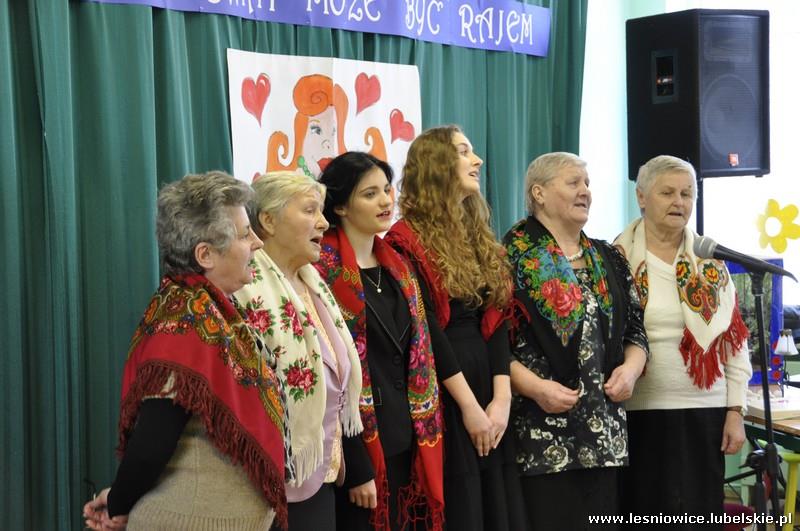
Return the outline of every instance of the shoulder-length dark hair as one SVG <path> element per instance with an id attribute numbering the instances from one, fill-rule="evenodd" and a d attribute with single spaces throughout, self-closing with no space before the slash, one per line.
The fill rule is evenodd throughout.
<path id="1" fill-rule="evenodd" d="M 325 186 L 327 190 L 324 209 L 324 215 L 332 227 L 340 226 L 341 222 L 339 215 L 335 213 L 334 208 L 347 204 L 355 189 L 366 173 L 376 167 L 382 170 L 390 185 L 394 176 L 391 166 L 386 162 L 368 153 L 353 151 L 342 154 L 333 159 L 321 174 L 318 181 Z"/>

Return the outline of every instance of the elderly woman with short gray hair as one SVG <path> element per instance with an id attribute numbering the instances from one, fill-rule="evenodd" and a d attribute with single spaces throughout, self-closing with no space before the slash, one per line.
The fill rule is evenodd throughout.
<path id="1" fill-rule="evenodd" d="M 627 464 L 627 437 L 625 411 L 622 402 L 629 397 L 646 361 L 648 346 L 642 323 L 642 314 L 625 259 L 607 242 L 589 238 L 581 231 L 588 219 L 591 197 L 586 163 L 572 153 L 558 152 L 541 155 L 529 165 L 525 180 L 525 193 L 529 216 L 513 226 L 503 239 L 512 267 L 515 301 L 525 310 L 520 312 L 512 346 L 511 381 L 515 394 L 511 411 L 511 425 L 516 438 L 518 463 L 531 529 L 586 529 L 589 515 L 616 514 L 618 510 L 617 469 Z"/>
<path id="2" fill-rule="evenodd" d="M 264 247 L 255 253 L 252 265 L 252 282 L 237 292 L 236 296 L 246 308 L 250 324 L 258 330 L 279 358 L 277 370 L 288 396 L 288 419 L 291 436 L 291 455 L 289 463 L 294 477 L 287 484 L 288 514 L 289 528 L 293 531 L 335 530 L 335 501 L 333 485 L 343 481 L 345 470 L 342 451 L 342 435 L 355 436 L 363 430 L 358 406 L 362 383 L 360 363 L 352 337 L 334 297 L 312 264 L 319 259 L 323 234 L 329 225 L 323 215 L 325 187 L 308 176 L 289 172 L 275 172 L 260 176 L 253 184 L 255 195 L 248 212 L 255 231 L 264 242 Z"/>
<path id="3" fill-rule="evenodd" d="M 249 262 L 262 243 L 252 229 L 244 206 L 253 194 L 248 185 L 220 171 L 188 176 L 163 188 L 158 195 L 156 233 L 164 276 L 133 337 L 123 375 L 119 427 L 121 460 L 114 483 L 83 507 L 87 526 L 92 529 L 217 529 L 265 530 L 275 518 L 285 527 L 287 510 L 284 489 L 285 436 L 285 399 L 274 371 L 275 359 L 246 323 L 244 312 L 231 297 L 234 291 L 251 281 Z"/>
<path id="4" fill-rule="evenodd" d="M 747 383 L 751 374 L 746 338 L 748 334 L 737 307 L 735 290 L 724 262 L 698 258 L 692 249 L 696 233 L 688 227 L 696 194 L 696 174 L 691 164 L 674 156 L 662 155 L 650 160 L 639 169 L 635 193 L 643 216 L 631 223 L 615 241 L 630 263 L 635 283 L 644 307 L 644 325 L 650 340 L 652 357 L 632 396 L 627 402 L 630 442 L 630 467 L 623 475 L 625 511 L 637 514 L 719 514 L 723 511 L 724 455 L 737 453 L 745 440 L 743 420 Z"/>

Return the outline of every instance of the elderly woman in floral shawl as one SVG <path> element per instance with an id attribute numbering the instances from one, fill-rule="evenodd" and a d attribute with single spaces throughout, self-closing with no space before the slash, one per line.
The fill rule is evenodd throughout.
<path id="1" fill-rule="evenodd" d="M 746 341 L 748 332 L 739 312 L 735 290 L 725 264 L 718 260 L 698 258 L 693 251 L 695 232 L 688 228 L 696 193 L 694 169 L 688 162 L 663 154 L 652 159 L 640 168 L 635 189 L 643 216 L 629 225 L 615 241 L 627 257 L 644 307 L 644 324 L 651 341 L 652 359 L 633 396 L 628 402 L 630 439 L 630 468 L 624 473 L 625 509 L 640 514 L 720 514 L 723 510 L 724 454 L 737 454 L 744 442 L 743 411 L 751 369 Z M 659 455 L 657 462 L 652 462 L 651 455 Z"/>
<path id="2" fill-rule="evenodd" d="M 252 282 L 237 292 L 236 296 L 245 306 L 249 320 L 277 355 L 277 371 L 286 389 L 289 428 L 291 435 L 291 456 L 289 460 L 295 476 L 287 485 L 289 528 L 293 531 L 322 531 L 335 529 L 335 501 L 333 484 L 342 482 L 345 470 L 341 437 L 357 435 L 363 429 L 358 407 L 362 384 L 362 372 L 355 345 L 334 297 L 312 264 L 319 259 L 323 234 L 329 225 L 322 214 L 326 188 L 308 176 L 287 172 L 275 172 L 261 176 L 253 184 L 256 196 L 249 208 L 250 223 L 264 242 L 264 248 L 256 252 L 252 264 Z"/>
<path id="3" fill-rule="evenodd" d="M 625 258 L 606 242 L 589 238 L 581 231 L 588 219 L 591 197 L 585 162 L 570 153 L 548 153 L 531 162 L 525 180 L 525 194 L 529 217 L 515 224 L 503 239 L 513 268 L 514 296 L 520 307 L 512 348 L 511 381 L 515 392 L 510 423 L 517 442 L 517 460 L 532 529 L 585 529 L 590 514 L 615 514 L 618 510 L 617 470 L 627 464 L 626 416 L 622 401 L 628 399 L 646 362 L 648 346 L 642 323 L 642 312 Z"/>
<path id="4" fill-rule="evenodd" d="M 266 530 L 274 519 L 285 529 L 287 512 L 284 484 L 285 442 L 285 400 L 274 372 L 276 358 L 246 323 L 244 312 L 232 298 L 232 293 L 251 281 L 249 261 L 263 243 L 253 231 L 244 206 L 253 194 L 248 185 L 220 171 L 199 175 L 189 175 L 164 187 L 158 195 L 157 238 L 164 276 L 133 337 L 123 375 L 119 427 L 121 461 L 113 485 L 83 507 L 87 527 L 94 529 L 143 529 Z"/>

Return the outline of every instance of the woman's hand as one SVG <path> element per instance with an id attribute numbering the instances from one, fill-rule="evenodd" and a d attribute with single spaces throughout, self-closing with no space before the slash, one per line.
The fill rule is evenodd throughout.
<path id="1" fill-rule="evenodd" d="M 626 363 L 624 363 L 615 368 L 607 382 L 604 385 L 605 394 L 614 402 L 621 402 L 631 398 L 636 381 L 641 373 L 641 370 Z"/>
<path id="2" fill-rule="evenodd" d="M 466 409 L 462 409 L 462 420 L 467 431 L 477 451 L 479 456 L 486 456 L 492 448 L 493 434 L 493 422 L 476 401 L 473 406 Z"/>
<path id="3" fill-rule="evenodd" d="M 125 530 L 128 519 L 128 515 L 118 515 L 112 518 L 108 516 L 107 505 L 107 498 L 110 488 L 106 488 L 99 493 L 95 498 L 84 505 L 83 511 L 86 527 L 93 530 L 108 531 L 121 531 Z"/>
<path id="4" fill-rule="evenodd" d="M 564 386 L 557 382 L 550 380 L 540 379 L 534 394 L 534 400 L 545 413 L 554 414 L 564 413 L 574 407 L 579 398 L 579 391 Z"/>
<path id="5" fill-rule="evenodd" d="M 457 404 L 462 413 L 462 421 L 479 455 L 484 457 L 491 450 L 492 442 L 492 422 L 475 398 L 474 394 L 465 379 L 461 371 L 442 382 Z"/>
<path id="6" fill-rule="evenodd" d="M 492 423 L 493 428 L 492 437 L 492 449 L 496 449 L 506 430 L 508 425 L 512 394 L 511 389 L 510 376 L 506 374 L 498 374 L 493 376 L 492 380 L 493 392 L 493 398 L 486 408 L 486 412 Z"/>
<path id="7" fill-rule="evenodd" d="M 377 491 L 374 479 L 360 485 L 349 489 L 349 501 L 359 507 L 367 509 L 375 509 L 377 505 Z"/>
<path id="8" fill-rule="evenodd" d="M 631 397 L 637 380 L 643 371 L 647 358 L 645 351 L 637 345 L 633 344 L 629 344 L 625 346 L 625 361 L 620 365 L 614 369 L 611 375 L 604 385 L 604 390 L 607 396 L 614 402 L 623 402 Z"/>
<path id="9" fill-rule="evenodd" d="M 492 449 L 496 449 L 507 428 L 510 411 L 510 398 L 502 397 L 504 398 L 495 397 L 489 404 L 486 409 L 486 413 L 492 423 Z"/>
<path id="10" fill-rule="evenodd" d="M 729 455 L 736 454 L 742 447 L 746 438 L 743 423 L 743 415 L 736 411 L 727 411 L 725 422 L 723 428 L 721 451 Z"/>

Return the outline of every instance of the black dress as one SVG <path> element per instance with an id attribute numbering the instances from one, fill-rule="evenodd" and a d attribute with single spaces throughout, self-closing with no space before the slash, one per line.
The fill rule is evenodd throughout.
<path id="1" fill-rule="evenodd" d="M 445 522 L 446 529 L 457 531 L 481 530 L 494 531 L 514 531 L 526 528 L 526 519 L 515 461 L 513 438 L 507 430 L 498 447 L 485 457 L 479 456 L 464 426 L 460 409 L 444 386 L 440 385 L 445 426 L 444 470 Z M 438 376 L 441 382 L 461 371 L 481 407 L 486 408 L 493 398 L 493 376 L 498 375 L 509 375 L 510 349 L 507 326 L 501 326 L 487 342 L 481 334 L 482 311 L 470 308 L 461 300 L 450 299 L 450 320 L 443 332 L 433 323 L 431 333 Z M 431 306 L 425 296 L 429 315 L 428 323 L 434 321 Z M 427 295 L 427 286 L 421 281 L 423 295 Z"/>

